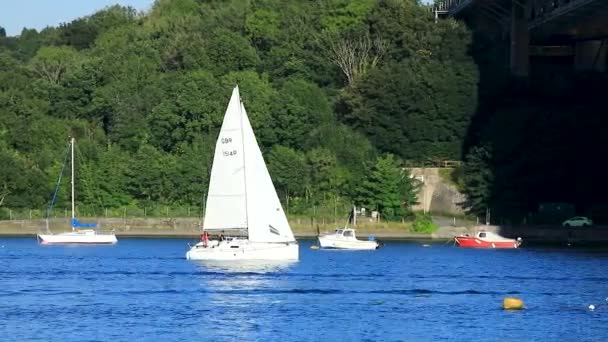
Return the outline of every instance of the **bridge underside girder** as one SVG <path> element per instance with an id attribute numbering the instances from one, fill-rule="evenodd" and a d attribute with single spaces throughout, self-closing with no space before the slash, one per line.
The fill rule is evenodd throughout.
<path id="1" fill-rule="evenodd" d="M 469 26 L 476 30 L 493 33 L 505 38 L 509 35 L 511 42 L 511 71 L 514 76 L 526 76 L 528 72 L 528 59 L 530 54 L 538 56 L 542 46 L 563 46 L 558 52 L 562 55 L 569 51 L 575 56 L 575 66 L 578 71 L 605 71 L 608 63 L 606 56 L 608 48 L 608 0 L 446 0 L 443 5 L 444 13 L 467 22 Z M 530 51 L 530 43 L 537 47 Z M 592 66 L 582 66 L 592 61 Z"/>

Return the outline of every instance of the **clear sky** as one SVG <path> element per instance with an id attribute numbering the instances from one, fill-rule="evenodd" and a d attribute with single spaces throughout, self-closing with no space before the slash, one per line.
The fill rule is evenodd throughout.
<path id="1" fill-rule="evenodd" d="M 18 35 L 24 27 L 40 30 L 48 26 L 56 26 L 64 22 L 69 22 L 79 17 L 89 15 L 105 7 L 117 4 L 130 6 L 138 10 L 148 10 L 155 0 L 4 0 L 0 6 L 0 26 L 5 28 L 8 36 Z"/>

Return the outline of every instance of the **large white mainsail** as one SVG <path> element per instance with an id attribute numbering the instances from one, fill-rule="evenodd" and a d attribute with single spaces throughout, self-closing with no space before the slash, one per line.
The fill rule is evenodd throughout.
<path id="1" fill-rule="evenodd" d="M 245 181 L 245 160 L 244 156 L 240 97 L 237 85 L 234 89 L 224 117 L 223 123 L 217 140 L 210 179 L 204 219 L 203 229 L 208 231 L 234 229 L 244 229 L 248 227 Z"/>
<path id="2" fill-rule="evenodd" d="M 245 109 L 240 100 L 238 85 L 233 91 L 217 141 L 210 181 L 203 228 L 207 230 L 247 229 L 249 242 L 291 242 L 295 240 L 266 166 Z"/>

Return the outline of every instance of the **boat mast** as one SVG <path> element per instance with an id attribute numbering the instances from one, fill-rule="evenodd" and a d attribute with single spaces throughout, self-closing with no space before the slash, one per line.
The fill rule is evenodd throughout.
<path id="1" fill-rule="evenodd" d="M 247 235 L 249 240 L 249 232 L 248 225 L 249 227 L 248 212 L 248 199 L 247 188 L 246 165 L 245 143 L 244 139 L 243 120 L 243 104 L 240 97 L 240 91 L 239 94 L 239 107 L 240 119 L 241 137 L 241 141 L 243 157 L 243 170 L 245 189 L 245 210 L 247 230 Z"/>
<path id="2" fill-rule="evenodd" d="M 72 136 L 71 141 L 71 221 L 72 231 L 74 231 L 75 208 L 74 199 L 74 142 L 75 140 Z"/>
<path id="3" fill-rule="evenodd" d="M 353 206 L 353 227 L 356 227 L 356 206 Z"/>

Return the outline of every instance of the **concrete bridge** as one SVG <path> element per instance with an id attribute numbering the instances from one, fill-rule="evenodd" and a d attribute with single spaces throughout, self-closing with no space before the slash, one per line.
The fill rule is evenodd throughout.
<path id="1" fill-rule="evenodd" d="M 526 77 L 528 73 L 530 56 L 545 56 L 549 57 L 572 56 L 575 70 L 583 72 L 606 72 L 608 68 L 608 0 L 443 0 L 432 8 L 436 19 L 447 16 L 463 20 L 473 29 L 510 37 L 511 49 L 510 59 L 511 71 L 514 76 Z"/>

